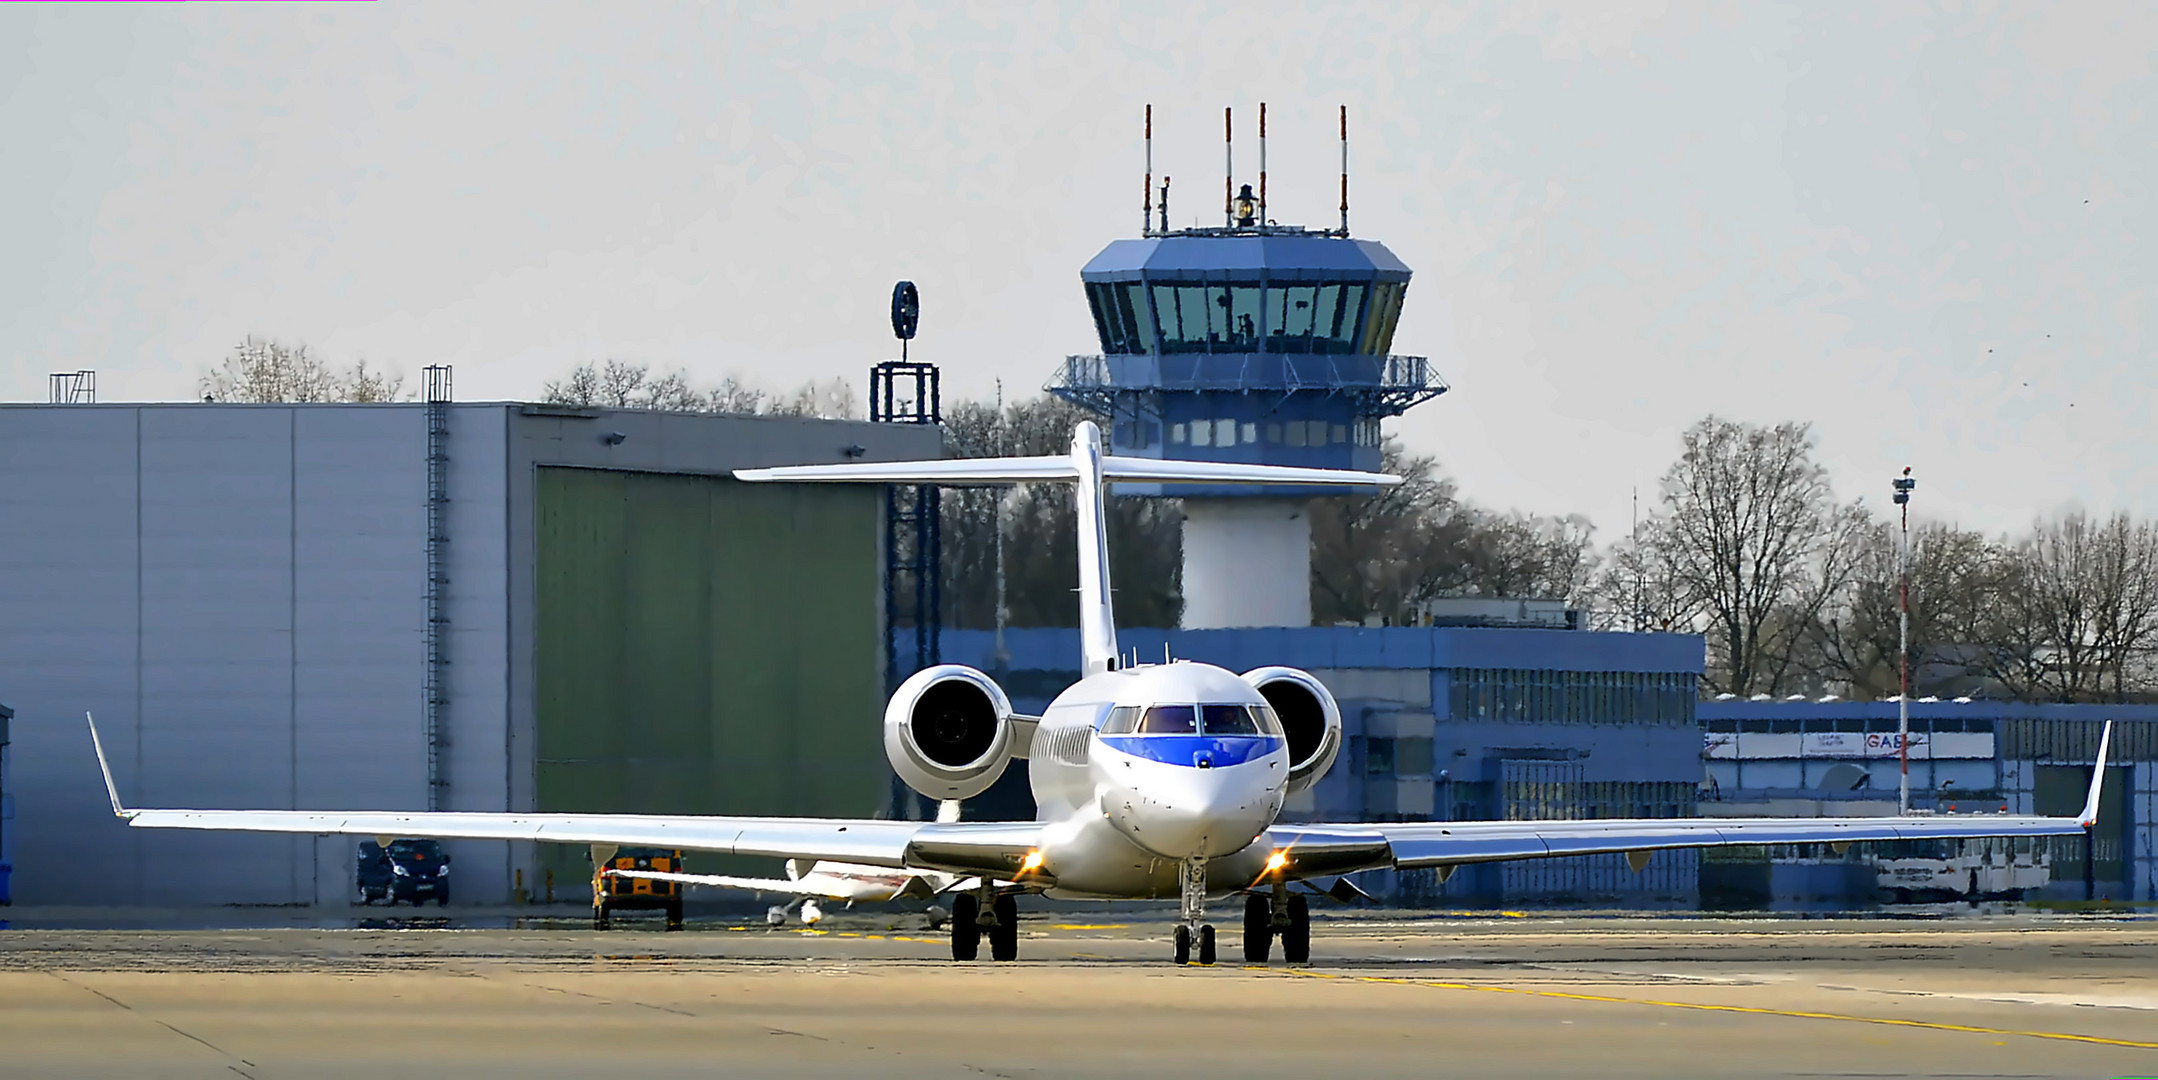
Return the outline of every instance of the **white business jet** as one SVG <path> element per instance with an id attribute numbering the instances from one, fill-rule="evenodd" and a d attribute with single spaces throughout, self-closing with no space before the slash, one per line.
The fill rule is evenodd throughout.
<path id="1" fill-rule="evenodd" d="M 1178 963 L 1215 961 L 1217 935 L 1205 916 L 1211 899 L 1243 897 L 1245 961 L 1265 963 L 1277 939 L 1288 962 L 1309 960 L 1310 924 L 1305 896 L 1289 884 L 1376 868 L 1435 868 L 1444 875 L 1464 864 L 1596 853 L 1626 853 L 1637 870 L 1658 850 L 1718 846 L 2077 834 L 2095 821 L 2109 727 L 2102 736 L 2088 800 L 2077 818 L 1995 815 L 1820 819 L 1750 818 L 1291 824 L 1276 820 L 1286 797 L 1318 782 L 1342 748 L 1341 716 L 1333 696 L 1314 676 L 1290 667 L 1264 667 L 1240 674 L 1199 662 L 1144 664 L 1120 655 L 1113 620 L 1103 511 L 1108 485 L 1117 482 L 1346 486 L 1395 484 L 1397 477 L 1359 472 L 1107 456 L 1097 427 L 1081 422 L 1066 456 L 804 466 L 739 471 L 743 481 L 964 484 L 1076 483 L 1082 676 L 1037 718 L 1016 715 L 1003 689 L 979 669 L 947 664 L 918 672 L 901 684 L 884 713 L 884 742 L 892 766 L 916 791 L 938 800 L 970 798 L 989 787 L 1015 757 L 1027 759 L 1037 819 L 999 823 L 598 814 L 129 809 L 113 794 L 113 810 L 134 827 L 542 841 L 593 845 L 604 856 L 616 845 L 645 845 L 944 873 L 977 879 L 975 889 L 954 894 L 951 941 L 954 959 L 973 960 L 985 932 L 998 961 L 1017 957 L 1017 896 L 1181 900 L 1173 954 Z"/>

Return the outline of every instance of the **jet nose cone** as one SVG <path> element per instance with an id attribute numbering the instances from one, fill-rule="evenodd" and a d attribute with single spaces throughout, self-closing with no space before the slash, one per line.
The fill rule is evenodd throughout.
<path id="1" fill-rule="evenodd" d="M 1157 785 L 1111 802 L 1111 820 L 1147 850 L 1166 858 L 1217 857 L 1231 854 L 1249 845 L 1279 811 L 1279 801 L 1265 785 L 1223 772 L 1208 776 L 1212 770 L 1198 769 L 1182 783 Z"/>

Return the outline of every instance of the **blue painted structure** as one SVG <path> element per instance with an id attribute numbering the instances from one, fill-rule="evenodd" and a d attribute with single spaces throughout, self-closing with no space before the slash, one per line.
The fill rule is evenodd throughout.
<path id="1" fill-rule="evenodd" d="M 1119 455 L 1374 470 L 1379 463 L 1379 422 L 1446 391 L 1425 358 L 1389 355 L 1411 271 L 1379 242 L 1299 229 L 1270 226 L 1199 230 L 1114 241 L 1080 271 L 1103 353 L 1069 357 L 1049 389 L 1107 420 L 1113 452 Z M 1312 490 L 1184 487 L 1178 495 L 1309 498 Z M 1118 489 L 1134 494 L 1160 494 L 1160 485 L 1135 485 Z"/>
<path id="2" fill-rule="evenodd" d="M 1703 651 L 1699 636 L 1504 628 L 1418 627 L 1193 630 L 1119 629 L 1120 642 L 1143 661 L 1169 655 L 1239 670 L 1287 663 L 1313 672 L 1342 702 L 1346 748 L 1328 776 L 1286 808 L 1290 819 L 1331 821 L 1691 815 L 1701 778 L 1700 737 L 1694 711 Z M 1695 902 L 1696 858 L 1677 852 L 1637 875 L 1616 855 L 1469 868 L 1442 886 L 1430 872 L 1366 875 L 1365 887 L 1407 903 L 1522 902 L 1621 903 L 1638 906 L 1690 906 Z M 1009 664 L 999 671 L 990 632 L 947 630 L 944 659 L 991 671 L 1021 711 L 1037 711 L 1078 678 L 1076 630 L 1032 629 L 1005 632 Z M 970 817 L 1027 816 L 1032 811 L 1020 769 L 970 806 Z"/>
<path id="3" fill-rule="evenodd" d="M 2114 774 L 2094 837 L 2094 887 L 2101 896 L 2140 900 L 2158 899 L 2158 706 L 1914 700 L 1910 705 L 1912 804 L 1919 810 L 2072 813 L 2080 805 L 2103 722 L 2116 724 L 2110 756 Z M 1873 802 L 1873 812 L 1894 812 L 1900 766 L 1895 745 L 1899 711 L 1895 701 L 1760 700 L 1705 700 L 1698 705 L 1708 788 L 1704 799 L 1746 807 L 1790 803 Z M 2057 874 L 2050 895 L 2077 900 L 2083 896 L 2081 840 L 2048 841 Z"/>
<path id="4" fill-rule="evenodd" d="M 1801 754 L 1799 736 L 1878 738 L 1897 729 L 1895 702 L 1696 700 L 1704 650 L 1699 636 L 1484 627 L 1392 627 L 1207 630 L 1121 629 L 1119 640 L 1142 660 L 1171 655 L 1243 670 L 1273 663 L 1310 669 L 1342 700 L 1347 747 L 1327 779 L 1289 806 L 1288 816 L 1305 820 L 1678 816 L 1784 801 L 1895 800 L 1894 752 Z M 2114 876 L 2097 881 L 2101 896 L 2158 899 L 2158 706 L 1912 702 L 1914 804 L 1921 809 L 2068 812 L 2047 798 L 2080 801 L 2101 722 L 2115 720 L 2114 778 L 2096 862 Z M 1635 907 L 1696 903 L 1700 858 L 1681 853 L 1634 875 L 1616 856 L 1471 867 L 1441 887 L 1429 874 L 1367 875 L 1366 887 L 1404 903 L 1609 903 Z M 1007 630 L 1008 664 L 998 670 L 989 631 L 946 631 L 945 659 L 991 671 L 1022 711 L 1037 711 L 1078 676 L 1076 630 Z M 1870 903 L 1865 868 L 1793 864 L 1775 872 L 1823 878 L 1792 889 L 1806 893 L 1850 891 L 1845 902 Z M 1017 769 L 970 810 L 970 817 L 1030 813 L 1023 779 Z M 2056 854 L 2058 896 L 2081 897 L 2079 842 L 2071 839 Z M 1753 759 L 1724 758 L 1718 744 L 1757 734 L 1787 741 L 1792 753 L 1772 749 Z M 1855 765 L 1872 776 L 1870 791 L 1823 792 L 1826 768 Z"/>
<path id="5" fill-rule="evenodd" d="M 14 798 L 9 783 L 9 762 L 10 726 L 14 715 L 13 710 L 0 704 L 0 905 L 11 904 L 12 840 L 14 813 Z"/>

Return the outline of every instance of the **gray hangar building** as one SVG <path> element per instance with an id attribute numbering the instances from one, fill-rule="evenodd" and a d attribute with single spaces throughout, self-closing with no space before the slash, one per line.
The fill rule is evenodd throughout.
<path id="1" fill-rule="evenodd" d="M 465 403 L 255 405 L 171 404 L 0 405 L 0 693 L 12 708 L 13 894 L 23 903 L 306 905 L 350 899 L 355 839 L 128 830 L 110 815 L 82 716 L 94 712 L 122 795 L 130 804 L 200 808 L 397 809 L 873 814 L 890 794 L 876 726 L 882 709 L 882 492 L 873 486 L 740 484 L 727 474 L 738 467 L 940 456 L 940 431 L 927 426 Z M 536 892 L 549 869 L 577 896 L 588 873 L 582 852 L 542 844 L 453 843 L 453 892 L 461 901 L 504 902 L 520 877 Z"/>

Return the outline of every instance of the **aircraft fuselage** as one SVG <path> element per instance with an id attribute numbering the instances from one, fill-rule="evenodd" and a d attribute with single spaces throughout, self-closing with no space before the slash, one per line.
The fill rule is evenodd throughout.
<path id="1" fill-rule="evenodd" d="M 1208 858 L 1208 891 L 1218 895 L 1247 887 L 1260 877 L 1271 847 L 1257 841 L 1276 820 L 1284 800 L 1291 763 L 1280 729 L 1218 733 L 1205 722 L 1207 705 L 1218 707 L 1214 715 L 1234 716 L 1228 708 L 1267 709 L 1265 697 L 1233 672 L 1208 664 L 1178 662 L 1127 668 L 1088 676 L 1059 695 L 1040 718 L 1028 765 L 1039 820 L 1045 823 L 1041 870 L 1056 883 L 1046 892 L 1056 898 L 1124 898 L 1178 897 L 1180 862 L 1193 856 Z M 1127 707 L 1140 717 L 1156 706 L 1193 709 L 1194 730 L 1113 731 L 1111 711 Z"/>

